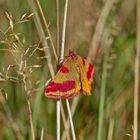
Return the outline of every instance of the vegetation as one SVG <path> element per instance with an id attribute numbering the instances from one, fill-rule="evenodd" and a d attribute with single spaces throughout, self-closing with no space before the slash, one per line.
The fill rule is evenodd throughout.
<path id="1" fill-rule="evenodd" d="M 77 140 L 132 140 L 136 130 L 133 125 L 133 119 L 137 120 L 138 116 L 134 115 L 134 110 L 138 105 L 137 98 L 134 99 L 135 91 L 138 87 L 133 85 L 137 82 L 136 78 L 140 78 L 138 73 L 136 77 L 137 69 L 135 58 L 137 53 L 136 34 L 137 30 L 136 25 L 136 1 L 128 0 L 69 0 L 68 7 L 68 12 L 66 30 L 65 55 L 66 57 L 68 50 L 73 50 L 79 55 L 87 58 L 89 62 L 93 63 L 95 71 L 94 82 L 91 96 L 87 97 L 83 95 L 78 96 L 70 100 L 71 109 L 73 116 L 74 126 Z M 28 140 L 33 139 L 56 140 L 56 101 L 45 97 L 44 94 L 44 88 L 57 71 L 57 60 L 53 50 L 55 49 L 59 59 L 63 24 L 63 20 L 65 1 L 53 0 L 41 0 L 39 1 L 46 19 L 47 23 L 44 24 L 44 17 L 40 12 L 38 0 L 26 0 L 22 1 L 16 0 L 1 0 L 0 3 L 0 85 L 0 139 L 5 140 Z M 66 122 L 64 120 L 64 116 L 68 116 L 65 100 L 62 101 L 64 109 L 61 121 L 61 132 L 62 140 L 71 138 L 71 130 L 64 134 Z M 59 2 L 59 9 L 55 8 L 58 6 L 55 2 Z M 140 127 L 140 121 L 136 124 Z M 140 139 L 140 133 L 138 133 L 138 139 Z M 59 14 L 59 21 L 57 20 Z"/>

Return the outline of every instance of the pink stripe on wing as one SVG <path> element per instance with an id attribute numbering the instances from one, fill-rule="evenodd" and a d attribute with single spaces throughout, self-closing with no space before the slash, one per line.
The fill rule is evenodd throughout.
<path id="1" fill-rule="evenodd" d="M 75 81 L 71 80 L 72 81 L 67 81 L 63 83 L 59 83 L 51 82 L 49 84 L 45 90 L 46 93 L 51 92 L 58 92 L 56 91 L 65 92 L 71 90 L 75 88 Z"/>
<path id="2" fill-rule="evenodd" d="M 88 70 L 87 73 L 87 79 L 89 80 L 92 76 L 93 68 L 92 64 L 89 64 Z"/>

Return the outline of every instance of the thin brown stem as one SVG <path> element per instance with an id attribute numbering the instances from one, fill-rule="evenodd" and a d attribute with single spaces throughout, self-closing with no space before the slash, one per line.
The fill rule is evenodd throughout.
<path id="1" fill-rule="evenodd" d="M 59 58 L 59 38 L 60 38 L 59 34 L 60 34 L 59 28 L 60 24 L 59 26 L 60 21 L 59 16 L 59 0 L 56 0 L 56 8 L 57 22 L 57 42 L 56 40 L 57 44 L 57 55 Z"/>
<path id="2" fill-rule="evenodd" d="M 66 134 L 67 140 L 70 140 L 69 128 L 69 124 L 68 126 L 69 123 L 69 120 L 67 121 L 66 117 L 63 106 L 62 105 L 61 103 L 61 113 L 64 124 Z"/>
<path id="3" fill-rule="evenodd" d="M 58 62 L 58 58 L 57 55 L 53 41 L 52 36 L 49 29 L 48 24 L 42 9 L 40 4 L 39 0 L 36 0 L 37 4 L 38 7 L 41 15 L 44 23 L 45 25 L 46 30 L 50 39 L 50 41 L 53 51 L 56 61 Z"/>
<path id="4" fill-rule="evenodd" d="M 35 140 L 35 136 L 33 124 L 32 117 L 32 113 L 31 106 L 28 96 L 27 98 L 28 108 L 29 114 L 30 126 L 31 128 L 32 140 Z"/>
<path id="5" fill-rule="evenodd" d="M 28 0 L 30 5 L 31 5 L 31 9 L 32 8 L 35 15 L 35 19 L 34 17 L 36 27 L 38 31 L 38 33 L 41 39 L 41 42 L 44 48 L 44 53 L 45 51 L 46 56 L 48 56 L 47 62 L 50 73 L 52 78 L 53 78 L 55 74 L 54 71 L 51 60 L 50 50 L 49 49 L 47 40 L 45 39 L 45 35 L 43 30 L 39 16 L 35 5 L 34 0 Z"/>
<path id="6" fill-rule="evenodd" d="M 137 0 L 137 45 L 136 52 L 135 61 L 135 65 L 134 69 L 135 67 L 134 76 L 134 123 L 133 121 L 134 125 L 134 135 L 133 133 L 134 138 L 132 139 L 137 140 L 138 138 L 138 102 L 139 86 L 139 75 L 140 77 L 139 73 L 140 59 L 140 0 Z"/>
<path id="7" fill-rule="evenodd" d="M 112 140 L 113 139 L 113 135 L 114 125 L 114 119 L 112 118 L 110 118 L 109 125 L 108 133 L 107 140 Z"/>
<path id="8" fill-rule="evenodd" d="M 42 128 L 41 133 L 41 135 L 40 140 L 43 140 L 44 136 L 44 128 Z"/>

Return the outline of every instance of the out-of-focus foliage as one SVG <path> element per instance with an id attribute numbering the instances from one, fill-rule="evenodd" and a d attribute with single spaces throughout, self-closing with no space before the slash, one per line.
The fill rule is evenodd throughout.
<path id="1" fill-rule="evenodd" d="M 31 139 L 31 133 L 27 100 L 29 96 L 33 114 L 33 122 L 36 139 L 39 139 L 41 135 L 41 129 L 44 128 L 44 139 L 52 140 L 56 140 L 56 111 L 55 100 L 49 99 L 44 96 L 44 87 L 46 82 L 51 78 L 47 63 L 47 59 L 43 50 L 42 49 L 41 39 L 36 28 L 31 4 L 29 4 L 29 0 L 0 0 L 0 81 L 0 139 L 4 140 L 25 139 Z M 103 34 L 98 46 L 96 57 L 93 63 L 95 68 L 95 76 L 93 89 L 90 97 L 81 96 L 79 101 L 73 118 L 77 140 L 96 140 L 99 115 L 98 116 L 100 94 L 102 81 L 102 74 L 105 67 L 107 78 L 106 76 L 105 101 L 102 132 L 102 140 L 130 140 L 133 136 L 133 102 L 134 68 L 134 64 L 136 40 L 136 5 L 135 1 L 129 0 L 116 0 L 116 3 L 113 4 L 112 9 L 106 21 Z M 69 0 L 68 14 L 66 36 L 66 43 L 65 48 L 66 52 L 71 49 L 81 56 L 86 57 L 91 46 L 92 37 L 93 37 L 97 22 L 106 1 L 81 0 Z M 56 5 L 55 1 L 47 0 L 40 0 L 43 11 L 49 24 L 49 28 L 51 32 L 55 46 L 56 46 Z M 60 37 L 62 32 L 64 1 L 60 1 Z M 106 36 L 113 41 L 110 46 L 106 48 Z M 108 56 L 106 62 L 104 62 L 104 53 L 107 49 Z M 61 119 L 61 135 L 64 129 L 63 121 Z M 56 63 L 54 58 L 52 63 L 56 72 Z M 46 37 L 48 36 L 44 26 L 42 24 Z M 50 51 L 53 59 L 53 53 L 50 46 Z M 40 16 L 41 22 L 43 23 L 41 15 Z M 67 115 L 67 110 L 65 112 Z"/>

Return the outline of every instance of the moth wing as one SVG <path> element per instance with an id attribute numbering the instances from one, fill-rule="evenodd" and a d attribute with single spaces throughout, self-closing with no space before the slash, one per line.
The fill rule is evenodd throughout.
<path id="1" fill-rule="evenodd" d="M 79 56 L 78 60 L 79 58 L 79 60 L 81 71 L 81 77 L 82 87 L 82 91 L 85 93 L 83 94 L 90 95 L 91 93 L 91 88 L 93 81 L 94 70 L 92 64 L 89 64 L 86 59 L 84 59 Z"/>
<path id="2" fill-rule="evenodd" d="M 54 98 L 70 98 L 80 93 L 81 87 L 80 74 L 80 70 L 78 66 L 77 59 L 75 58 L 68 57 L 63 63 L 57 73 L 53 80 L 49 83 L 45 90 L 45 94 L 47 97 Z"/>

